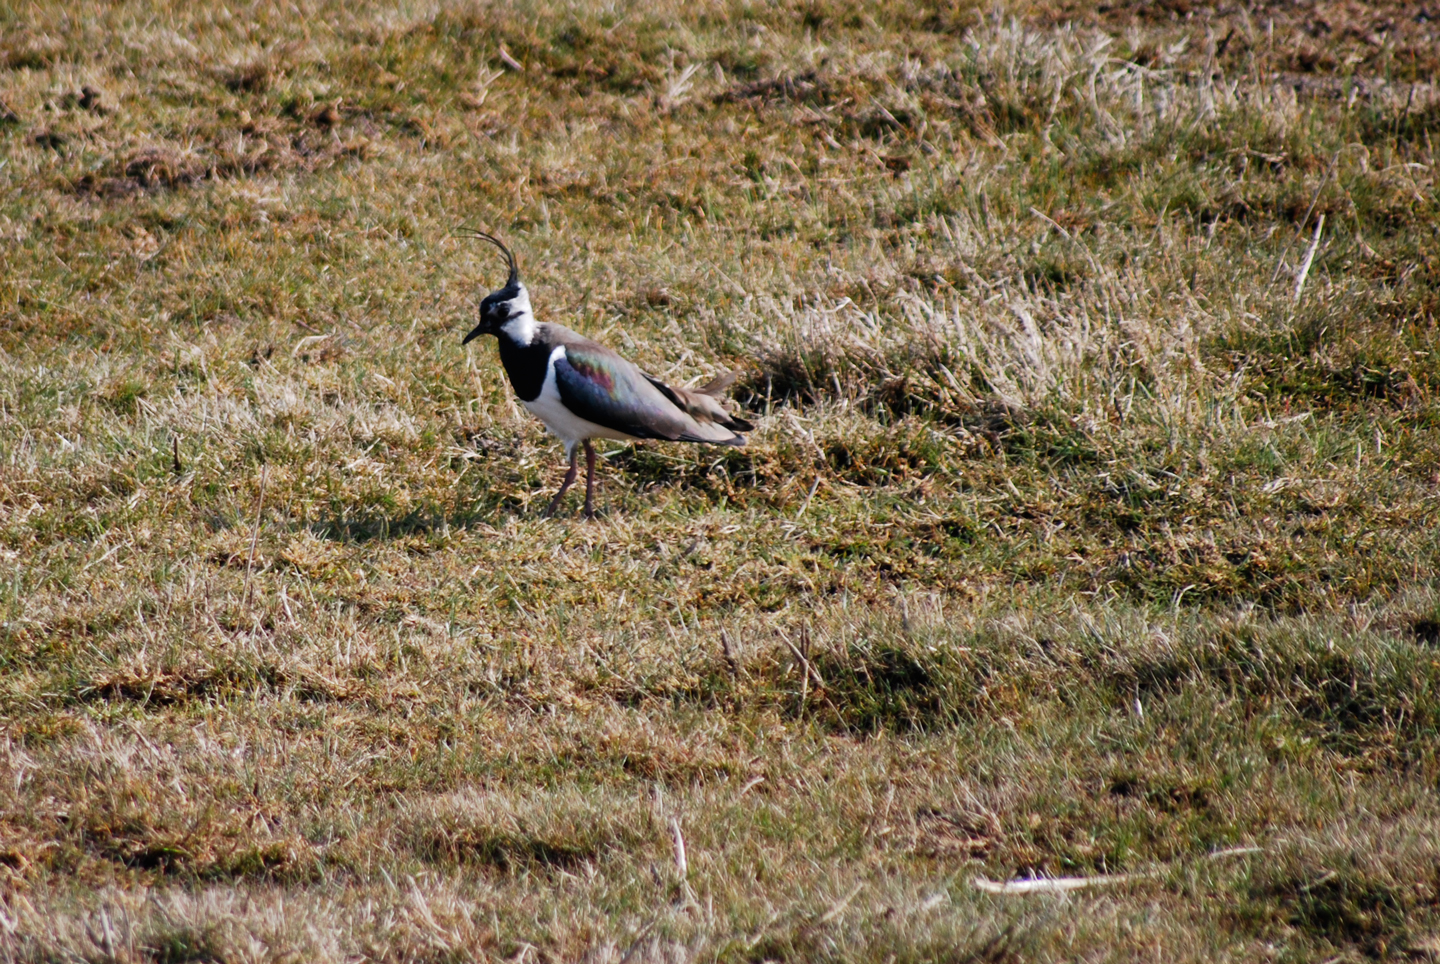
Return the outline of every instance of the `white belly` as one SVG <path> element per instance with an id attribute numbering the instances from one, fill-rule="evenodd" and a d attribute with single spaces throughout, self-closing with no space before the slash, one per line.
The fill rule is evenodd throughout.
<path id="1" fill-rule="evenodd" d="M 538 397 L 531 401 L 521 400 L 521 404 L 531 413 L 541 419 L 549 430 L 564 442 L 568 456 L 579 442 L 588 439 L 601 438 L 633 441 L 635 437 L 599 425 L 574 415 L 564 405 L 559 395 L 555 373 L 555 360 L 564 353 L 564 346 L 557 346 L 551 354 L 544 383 Z"/>

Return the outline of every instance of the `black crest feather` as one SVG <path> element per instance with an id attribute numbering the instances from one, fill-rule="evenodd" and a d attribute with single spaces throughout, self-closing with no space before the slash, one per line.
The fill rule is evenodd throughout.
<path id="1" fill-rule="evenodd" d="M 485 232 L 475 230 L 457 234 L 456 236 L 473 238 L 486 241 L 497 247 L 506 260 L 509 273 L 505 287 L 508 288 L 518 284 L 519 280 L 518 264 L 513 254 L 507 246 L 497 238 Z"/>

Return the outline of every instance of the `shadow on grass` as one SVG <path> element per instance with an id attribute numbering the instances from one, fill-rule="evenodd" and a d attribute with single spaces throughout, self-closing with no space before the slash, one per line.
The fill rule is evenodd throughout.
<path id="1" fill-rule="evenodd" d="M 700 492 L 710 496 L 732 495 L 736 489 L 753 488 L 768 482 L 768 474 L 751 453 L 738 448 L 714 446 L 677 447 L 669 445 L 639 444 L 627 446 L 603 456 L 609 465 L 624 475 L 626 481 L 640 492 L 657 488 Z"/>
<path id="2" fill-rule="evenodd" d="M 808 632 L 802 627 L 798 640 L 758 649 L 742 661 L 729 657 L 711 662 L 701 674 L 682 685 L 611 694 L 624 704 L 635 705 L 652 698 L 714 706 L 729 704 L 772 707 L 791 720 L 809 719 L 837 735 L 863 737 L 886 733 L 931 733 L 978 718 L 997 709 L 988 694 L 989 684 L 1001 667 L 963 663 L 950 649 L 882 630 L 846 641 L 811 646 Z"/>
<path id="3" fill-rule="evenodd" d="M 450 530 L 465 530 L 481 525 L 494 525 L 510 518 L 539 512 L 542 507 L 530 506 L 516 498 L 501 498 L 487 501 L 478 500 L 463 507 L 441 510 L 435 507 L 421 508 L 399 516 L 392 516 L 384 512 L 362 510 L 332 514 L 310 522 L 305 527 L 316 537 L 327 541 L 354 544 L 410 538 L 441 536 Z"/>
<path id="4" fill-rule="evenodd" d="M 345 698 L 347 689 L 313 673 L 291 670 L 267 661 L 240 659 L 213 664 L 199 660 L 156 666 L 141 664 L 123 666 L 77 681 L 74 696 L 81 703 L 107 702 L 114 704 L 127 703 L 150 708 L 175 707 L 227 698 L 239 693 L 281 692 L 303 703 L 323 703 Z"/>
<path id="5" fill-rule="evenodd" d="M 1415 919 L 1432 916 L 1440 902 L 1437 896 L 1437 879 L 1433 874 L 1408 881 L 1392 880 L 1343 865 L 1328 868 L 1316 867 L 1263 872 L 1251 887 L 1251 895 L 1263 909 L 1257 923 L 1283 923 L 1312 939 L 1330 945 L 1328 949 L 1355 952 L 1374 959 L 1414 958 Z"/>
<path id="6" fill-rule="evenodd" d="M 478 865 L 492 868 L 504 873 L 536 868 L 569 870 L 597 859 L 606 841 L 554 835 L 549 836 L 499 830 L 492 828 L 442 828 L 426 831 L 416 843 L 416 854 L 428 862 L 449 865 Z"/>
<path id="7" fill-rule="evenodd" d="M 1403 760 L 1416 760 L 1428 754 L 1440 720 L 1432 695 L 1440 686 L 1440 672 L 1418 647 L 1404 646 L 1380 653 L 1345 646 L 1331 639 L 1311 637 L 1301 629 L 1237 627 L 1179 650 L 1142 657 L 1114 673 L 1111 684 L 1119 700 L 1126 694 L 1166 696 L 1203 684 L 1214 685 L 1231 698 L 1239 698 L 1252 714 L 1265 714 L 1282 705 L 1330 749 L 1352 756 L 1375 752 Z"/>
<path id="8" fill-rule="evenodd" d="M 925 942 L 909 947 L 884 925 L 874 935 L 876 948 L 904 947 L 903 957 L 893 952 L 872 959 L 892 961 L 937 961 L 949 964 L 1009 964 L 1029 959 L 1039 928 L 1013 922 L 999 931 L 978 925 L 970 935 L 954 934 L 932 944 Z M 797 922 L 791 928 L 767 935 L 755 943 L 738 959 L 752 962 L 785 961 L 869 960 L 868 956 L 852 957 L 835 953 L 833 936 L 818 919 Z"/>
<path id="9" fill-rule="evenodd" d="M 432 803 L 412 815 L 406 835 L 411 852 L 427 864 L 451 867 L 472 866 L 504 874 L 571 870 L 601 861 L 608 852 L 644 847 L 645 834 L 634 823 L 635 815 L 579 797 L 569 791 L 515 796 L 467 791 Z"/>

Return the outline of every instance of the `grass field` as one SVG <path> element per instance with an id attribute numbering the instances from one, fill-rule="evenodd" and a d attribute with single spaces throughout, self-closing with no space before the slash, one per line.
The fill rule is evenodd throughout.
<path id="1" fill-rule="evenodd" d="M 28 3 L 0 8 L 0 945 L 4 961 L 1258 961 L 1440 960 L 1440 224 L 1434 140 L 1440 139 L 1440 9 L 1417 3 L 998 5 L 848 2 L 300 3 Z M 599 339 L 679 384 L 737 369 L 737 404 L 759 427 L 744 450 L 605 443 L 597 520 L 538 517 L 564 470 L 560 445 L 512 401 L 491 340 L 458 344 L 504 271 L 493 250 L 454 233 L 492 229 L 514 246 L 540 315 Z M 1067 894 L 997 894 L 983 884 L 1037 876 L 1102 878 Z"/>

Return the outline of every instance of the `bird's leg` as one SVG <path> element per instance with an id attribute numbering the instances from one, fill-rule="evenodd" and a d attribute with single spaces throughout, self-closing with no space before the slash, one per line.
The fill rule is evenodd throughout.
<path id="1" fill-rule="evenodd" d="M 586 438 L 584 445 L 587 461 L 586 493 L 584 510 L 586 518 L 594 519 L 593 495 L 595 470 L 596 455 L 590 440 Z"/>
<path id="2" fill-rule="evenodd" d="M 569 451 L 569 467 L 560 488 L 543 514 L 544 519 L 553 516 L 567 490 L 576 480 L 578 468 L 577 454 L 573 448 Z"/>

